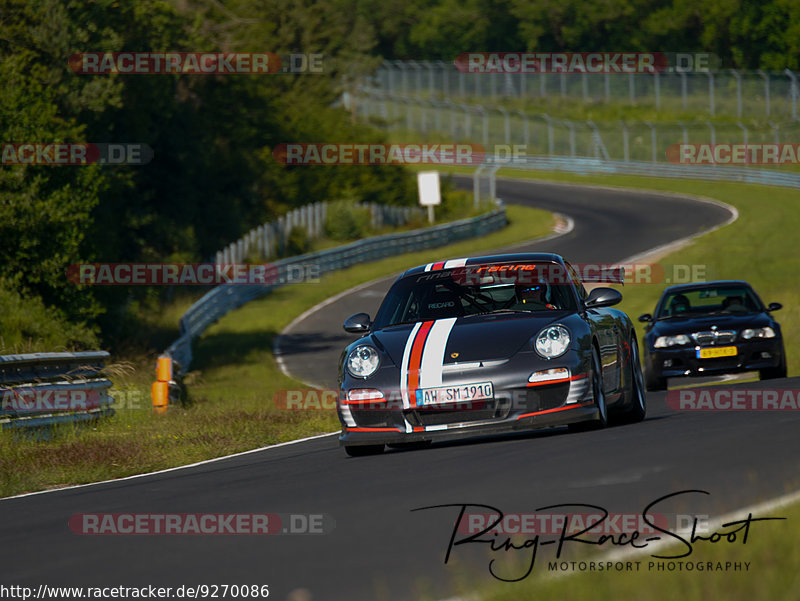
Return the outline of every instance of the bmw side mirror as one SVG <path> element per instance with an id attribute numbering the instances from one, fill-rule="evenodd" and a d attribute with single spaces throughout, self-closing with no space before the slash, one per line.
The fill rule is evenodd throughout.
<path id="1" fill-rule="evenodd" d="M 647 313 L 643 314 L 638 317 L 638 321 L 643 323 L 652 322 L 653 318 L 651 314 Z"/>
<path id="2" fill-rule="evenodd" d="M 597 308 L 611 306 L 619 303 L 622 299 L 622 294 L 618 291 L 614 289 L 605 287 L 599 287 L 591 291 L 584 304 L 586 308 Z"/>
<path id="3" fill-rule="evenodd" d="M 776 311 L 782 308 L 782 304 L 781 303 L 773 302 L 768 305 L 767 310 L 768 312 L 775 311 Z"/>
<path id="4" fill-rule="evenodd" d="M 369 331 L 372 324 L 369 314 L 365 313 L 358 313 L 351 316 L 344 322 L 343 327 L 346 332 L 353 333 L 365 333 Z"/>

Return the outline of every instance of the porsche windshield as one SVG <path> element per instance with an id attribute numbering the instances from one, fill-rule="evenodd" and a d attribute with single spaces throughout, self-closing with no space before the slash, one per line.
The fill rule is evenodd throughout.
<path id="1" fill-rule="evenodd" d="M 386 296 L 376 317 L 375 324 L 377 329 L 398 324 L 466 316 L 510 312 L 535 312 L 577 309 L 577 301 L 570 276 L 562 266 L 549 263 L 526 264 L 479 265 L 443 271 L 430 272 L 408 276 L 396 282 Z"/>
<path id="2" fill-rule="evenodd" d="M 750 288 L 745 286 L 728 286 L 714 286 L 676 291 L 663 299 L 656 317 L 658 319 L 666 319 L 680 317 L 692 317 L 713 314 L 742 314 L 759 312 L 763 310 L 760 302 Z"/>

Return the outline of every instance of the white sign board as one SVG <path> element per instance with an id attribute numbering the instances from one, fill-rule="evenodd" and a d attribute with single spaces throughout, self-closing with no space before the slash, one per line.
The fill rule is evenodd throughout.
<path id="1" fill-rule="evenodd" d="M 440 180 L 438 171 L 425 171 L 423 172 L 418 172 L 418 181 L 419 203 L 423 206 L 441 205 Z"/>

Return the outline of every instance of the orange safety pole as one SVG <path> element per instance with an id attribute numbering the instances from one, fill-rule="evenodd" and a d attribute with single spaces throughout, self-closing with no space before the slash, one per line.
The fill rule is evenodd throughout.
<path id="1" fill-rule="evenodd" d="M 153 384 L 151 393 L 153 409 L 157 413 L 162 413 L 166 412 L 169 401 L 169 383 L 172 378 L 172 359 L 165 355 L 158 358 L 156 368 L 156 380 Z"/>

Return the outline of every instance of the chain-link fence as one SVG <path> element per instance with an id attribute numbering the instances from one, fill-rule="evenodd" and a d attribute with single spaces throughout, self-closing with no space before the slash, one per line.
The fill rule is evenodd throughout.
<path id="1" fill-rule="evenodd" d="M 570 100 L 588 105 L 598 103 L 651 106 L 658 110 L 670 110 L 717 116 L 745 117 L 772 120 L 797 120 L 800 91 L 796 74 L 787 69 L 782 72 L 726 70 L 698 72 L 679 71 L 656 73 L 469 73 L 457 69 L 453 61 L 385 61 L 375 74 L 374 83 L 377 89 L 396 96 L 483 102 L 487 100 L 495 102 L 502 98 Z"/>
<path id="2" fill-rule="evenodd" d="M 714 122 L 708 120 L 685 122 L 607 122 L 599 123 L 554 117 L 544 113 L 531 114 L 521 110 L 511 110 L 495 105 L 469 104 L 437 99 L 399 96 L 373 89 L 364 89 L 359 96 L 350 96 L 348 102 L 354 103 L 355 113 L 360 120 L 377 122 L 381 125 L 398 131 L 398 135 L 413 134 L 416 142 L 466 142 L 482 144 L 488 153 L 496 154 L 509 153 L 513 159 L 514 146 L 522 146 L 519 152 L 529 155 L 588 157 L 609 160 L 666 162 L 668 147 L 679 144 L 779 144 L 796 141 L 800 132 L 800 122 L 770 122 L 761 126 L 741 122 Z"/>

